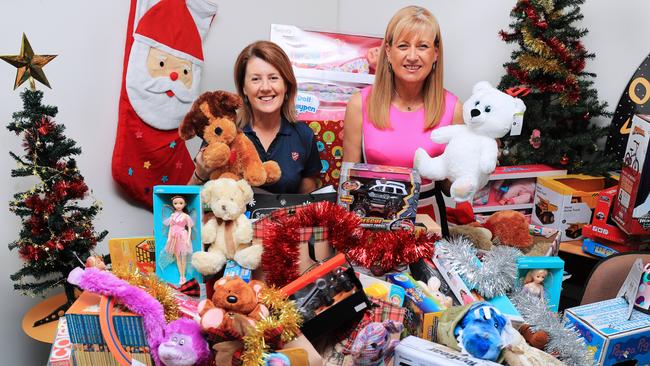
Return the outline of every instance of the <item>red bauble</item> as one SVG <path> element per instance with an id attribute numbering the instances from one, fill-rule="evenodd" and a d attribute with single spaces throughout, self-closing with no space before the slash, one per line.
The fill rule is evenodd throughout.
<path id="1" fill-rule="evenodd" d="M 567 165 L 569 162 L 569 158 L 565 153 L 560 160 L 560 164 L 563 165 Z"/>

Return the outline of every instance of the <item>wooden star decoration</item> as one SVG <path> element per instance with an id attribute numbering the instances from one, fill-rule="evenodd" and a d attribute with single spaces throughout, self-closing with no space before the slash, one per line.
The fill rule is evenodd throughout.
<path id="1" fill-rule="evenodd" d="M 36 90 L 34 79 L 40 82 L 49 88 L 51 88 L 42 68 L 58 55 L 35 55 L 31 46 L 25 34 L 23 32 L 20 54 L 18 55 L 10 55 L 0 56 L 1 59 L 17 68 L 14 90 L 29 79 L 32 90 Z"/>

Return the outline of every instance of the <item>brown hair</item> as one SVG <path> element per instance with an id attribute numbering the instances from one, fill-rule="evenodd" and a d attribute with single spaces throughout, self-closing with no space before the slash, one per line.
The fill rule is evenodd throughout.
<path id="1" fill-rule="evenodd" d="M 386 53 L 386 47 L 392 46 L 393 42 L 403 35 L 431 32 L 434 34 L 434 45 L 437 49 L 438 55 L 434 68 L 427 77 L 423 85 L 425 118 L 425 129 L 431 129 L 437 125 L 444 112 L 445 106 L 443 83 L 443 47 L 439 25 L 433 14 L 423 7 L 415 6 L 409 6 L 399 10 L 391 19 L 387 27 L 384 39 L 380 48 L 377 69 L 374 84 L 367 103 L 368 115 L 374 126 L 379 129 L 385 129 L 390 126 L 389 111 L 395 87 L 393 76 Z"/>
<path id="2" fill-rule="evenodd" d="M 278 70 L 286 86 L 285 100 L 282 106 L 282 116 L 290 122 L 295 122 L 297 118 L 295 108 L 295 99 L 297 91 L 297 84 L 289 58 L 286 54 L 279 46 L 272 42 L 268 41 L 257 41 L 245 47 L 240 53 L 235 63 L 234 70 L 234 79 L 237 92 L 244 101 L 243 107 L 238 110 L 237 122 L 240 128 L 244 124 L 251 122 L 253 116 L 250 104 L 246 99 L 243 90 L 247 64 L 251 58 L 256 57 L 270 64 Z"/>

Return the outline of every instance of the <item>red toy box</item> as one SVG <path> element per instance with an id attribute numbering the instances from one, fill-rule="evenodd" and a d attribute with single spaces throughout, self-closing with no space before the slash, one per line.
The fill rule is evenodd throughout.
<path id="1" fill-rule="evenodd" d="M 650 115 L 635 115 L 632 120 L 632 124 L 625 155 L 620 181 L 620 190 L 614 205 L 613 219 L 628 235 L 650 235 L 650 159 L 646 159 L 649 150 L 650 132 Z"/>

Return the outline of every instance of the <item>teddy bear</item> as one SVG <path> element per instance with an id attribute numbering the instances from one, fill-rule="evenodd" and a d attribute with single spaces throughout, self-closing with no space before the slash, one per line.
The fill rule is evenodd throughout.
<path id="1" fill-rule="evenodd" d="M 185 141 L 197 135 L 208 144 L 203 152 L 203 160 L 207 167 L 214 169 L 209 178 L 214 179 L 225 177 L 237 180 L 244 179 L 252 186 L 258 186 L 275 183 L 280 179 L 281 171 L 277 161 L 267 161 L 262 163 L 253 144 L 236 125 L 237 109 L 242 107 L 241 99 L 237 95 L 223 91 L 204 92 L 193 104 L 190 110 L 179 126 L 179 134 Z"/>
<path id="2" fill-rule="evenodd" d="M 487 183 L 489 175 L 493 172 L 497 164 L 498 150 L 496 139 L 503 137 L 509 132 L 512 126 L 523 114 L 525 110 L 525 105 L 522 101 L 498 90 L 485 81 L 481 81 L 473 87 L 473 94 L 463 105 L 463 112 L 464 124 L 445 126 L 433 130 L 431 134 L 432 141 L 438 144 L 447 144 L 444 152 L 439 157 L 431 158 L 424 149 L 418 148 L 415 153 L 414 160 L 414 166 L 423 177 L 436 181 L 448 178 L 452 183 L 450 190 L 451 196 L 457 201 L 462 202 L 471 200 L 474 194 Z"/>
<path id="3" fill-rule="evenodd" d="M 216 352 L 215 363 L 218 366 L 235 364 L 234 359 L 244 347 L 243 338 L 251 333 L 256 322 L 270 315 L 267 307 L 259 303 L 259 292 L 266 287 L 262 282 L 254 280 L 247 283 L 237 276 L 232 277 L 228 276 L 220 279 L 214 284 L 214 292 L 211 299 L 202 300 L 198 305 L 199 323 L 201 328 L 209 340 L 214 343 L 213 348 Z"/>
<path id="4" fill-rule="evenodd" d="M 247 204 L 253 199 L 253 191 L 249 184 L 243 179 L 237 181 L 230 178 L 220 178 L 206 182 L 201 192 L 201 200 L 203 204 L 209 206 L 214 216 L 202 225 L 201 232 L 201 239 L 204 244 L 210 244 L 209 248 L 205 251 L 193 253 L 191 261 L 192 266 L 204 275 L 212 275 L 221 270 L 227 259 L 232 259 L 245 268 L 254 269 L 259 266 L 263 250 L 262 244 L 252 244 L 253 234 L 252 222 L 244 215 Z"/>

